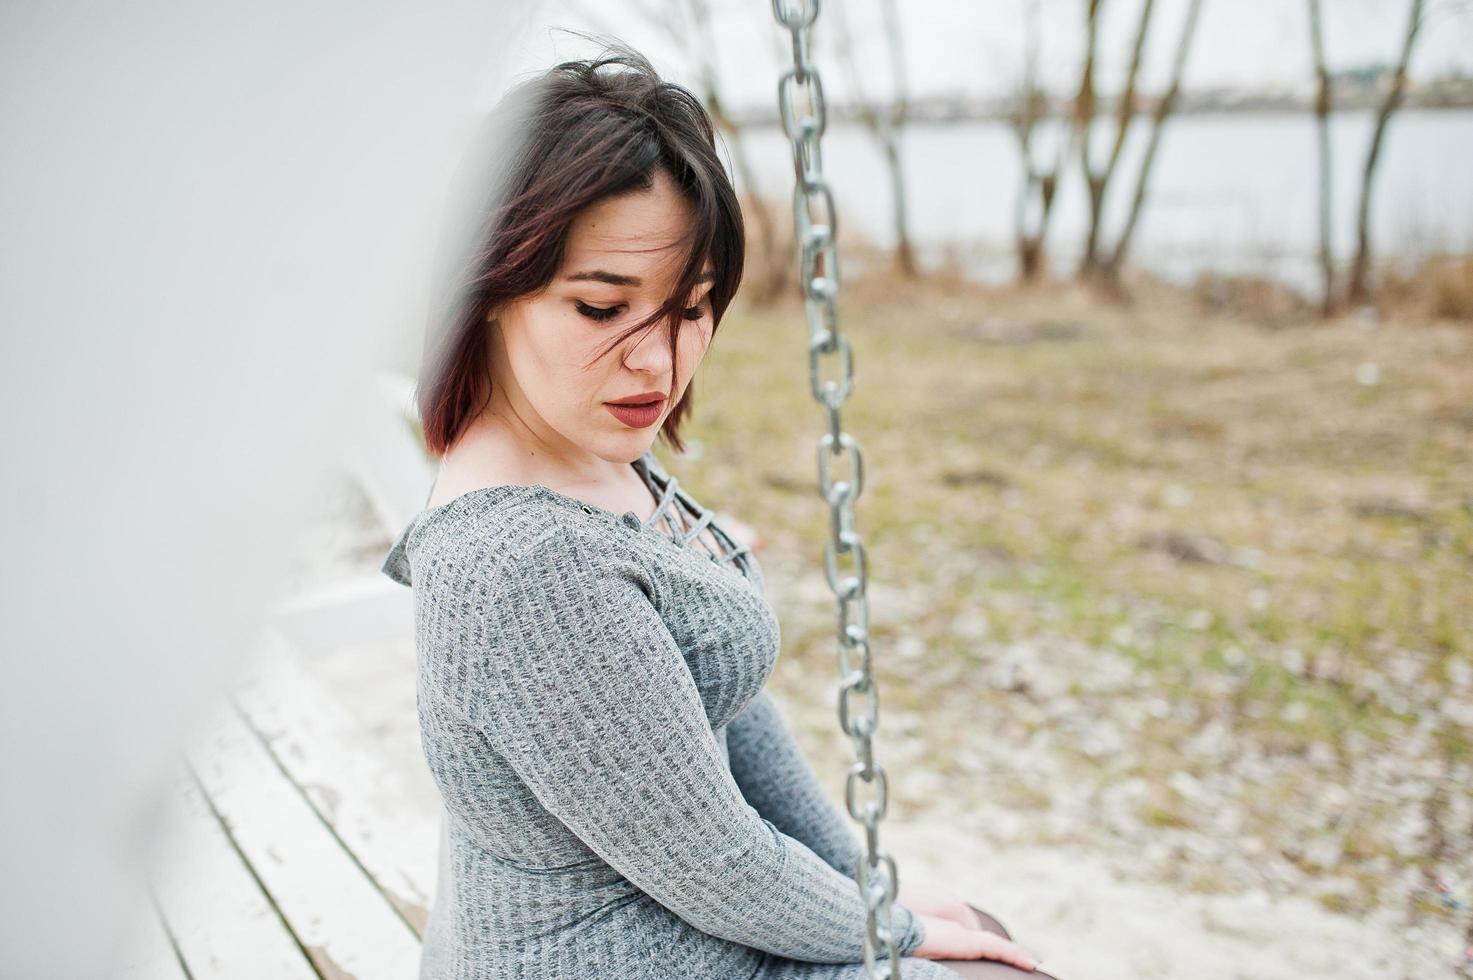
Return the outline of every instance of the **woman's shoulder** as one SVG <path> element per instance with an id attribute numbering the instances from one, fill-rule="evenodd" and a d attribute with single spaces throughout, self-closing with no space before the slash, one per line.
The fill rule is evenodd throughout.
<path id="1" fill-rule="evenodd" d="M 401 532 L 382 562 L 381 571 L 401 585 L 432 587 L 440 585 L 456 588 L 473 578 L 487 585 L 508 574 L 524 580 L 538 575 L 563 574 L 588 564 L 586 557 L 609 558 L 620 552 L 618 531 L 559 494 L 544 491 L 540 486 L 517 486 L 484 487 L 422 512 Z"/>

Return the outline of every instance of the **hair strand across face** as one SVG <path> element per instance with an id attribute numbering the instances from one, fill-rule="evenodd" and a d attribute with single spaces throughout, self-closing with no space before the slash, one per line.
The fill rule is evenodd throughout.
<path id="1" fill-rule="evenodd" d="M 479 189 L 467 199 L 479 202 L 452 257 L 444 304 L 431 327 L 416 395 L 428 450 L 441 455 L 492 396 L 487 371 L 488 319 L 508 302 L 546 289 L 561 267 L 572 222 L 585 209 L 609 198 L 651 188 L 657 170 L 663 170 L 692 207 L 692 221 L 680 244 L 683 257 L 673 290 L 653 313 L 622 331 L 600 355 L 663 319 L 667 324 L 672 362 L 688 302 L 708 266 L 715 273 L 710 296 L 714 324 L 718 325 L 740 284 L 746 246 L 738 198 L 716 152 L 714 128 L 701 101 L 684 87 L 662 80 L 643 56 L 615 42 L 599 58 L 561 63 L 509 92 L 488 116 L 463 170 L 463 182 Z M 690 387 L 668 414 L 660 433 L 678 452 L 684 449 L 678 430 L 692 408 Z"/>

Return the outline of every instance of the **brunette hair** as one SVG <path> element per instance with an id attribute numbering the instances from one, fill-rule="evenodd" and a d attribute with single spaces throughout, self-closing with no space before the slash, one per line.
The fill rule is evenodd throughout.
<path id="1" fill-rule="evenodd" d="M 601 357 L 629 336 L 666 319 L 673 363 L 684 310 L 708 259 L 716 277 L 709 295 L 717 326 L 738 287 L 743 271 L 745 240 L 739 201 L 717 154 L 712 122 L 700 100 L 684 87 L 662 80 L 645 58 L 622 44 L 608 43 L 598 58 L 564 62 L 513 88 L 488 115 L 461 171 L 462 201 L 477 202 L 458 227 L 460 247 L 450 257 L 441 303 L 428 335 L 416 393 L 426 447 L 441 456 L 470 419 L 487 405 L 492 391 L 487 371 L 488 318 L 507 301 L 539 292 L 551 282 L 561 264 L 571 223 L 580 212 L 601 200 L 652 186 L 657 168 L 663 169 L 694 207 L 686 257 L 675 291 L 654 312 L 618 335 L 595 357 Z M 662 425 L 660 436 L 681 452 L 680 425 L 692 410 L 691 386 Z"/>

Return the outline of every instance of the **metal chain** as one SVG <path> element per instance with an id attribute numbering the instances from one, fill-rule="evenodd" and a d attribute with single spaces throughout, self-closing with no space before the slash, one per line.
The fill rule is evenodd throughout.
<path id="1" fill-rule="evenodd" d="M 837 303 L 840 284 L 834 196 L 821 168 L 821 139 L 826 127 L 826 109 L 820 76 L 810 59 L 809 31 L 819 12 L 819 0 L 772 0 L 774 16 L 792 38 L 793 66 L 780 77 L 778 94 L 782 126 L 792 145 L 795 175 L 794 216 L 800 251 L 800 279 L 809 331 L 809 372 L 812 395 L 826 409 L 828 430 L 818 442 L 819 489 L 830 509 L 830 536 L 825 546 L 825 576 L 837 599 L 839 684 L 838 709 L 841 728 L 853 740 L 858 761 L 848 769 L 844 798 L 849 815 L 865 827 L 865 851 L 854 873 L 868 911 L 864 961 L 869 980 L 900 980 L 901 970 L 891 918 L 898 880 L 894 859 L 879 847 L 878 832 L 888 804 L 887 772 L 874 758 L 873 735 L 878 726 L 878 688 L 871 669 L 865 547 L 855 524 L 853 507 L 863 488 L 863 460 L 858 442 L 843 430 L 839 409 L 854 389 L 853 351 L 839 329 Z M 838 358 L 839 379 L 823 380 L 823 358 Z M 838 456 L 847 456 L 846 479 L 834 480 L 830 463 Z M 853 556 L 853 573 L 841 578 L 840 556 Z M 861 783 L 873 793 L 873 798 L 860 804 Z M 850 658 L 858 651 L 858 666 Z"/>

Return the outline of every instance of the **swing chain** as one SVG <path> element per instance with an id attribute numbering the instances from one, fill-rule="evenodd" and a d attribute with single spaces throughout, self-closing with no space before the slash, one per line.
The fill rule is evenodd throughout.
<path id="1" fill-rule="evenodd" d="M 793 207 L 806 320 L 809 328 L 809 368 L 811 393 L 826 412 L 828 429 L 818 441 L 819 489 L 830 510 L 830 534 L 824 548 L 824 574 L 837 600 L 839 674 L 838 711 L 841 728 L 853 741 L 857 759 L 846 776 L 845 803 L 850 816 L 865 827 L 865 849 L 854 874 L 868 913 L 863 963 L 869 980 L 901 980 L 901 965 L 891 919 L 898 880 L 894 859 L 879 847 L 879 825 L 888 808 L 888 776 L 874 757 L 873 737 L 879 722 L 879 689 L 871 668 L 866 551 L 854 519 L 854 505 L 863 490 L 863 458 L 857 441 L 843 430 L 840 409 L 854 389 L 854 357 L 849 341 L 840 333 L 837 302 L 840 285 L 836 206 L 833 192 L 822 171 L 821 138 L 828 122 L 820 74 L 810 59 L 809 32 L 819 13 L 819 0 L 771 0 L 775 19 L 791 36 L 793 64 L 779 79 L 778 98 L 782 128 L 792 145 L 795 180 Z M 837 358 L 838 379 L 824 379 L 824 361 Z M 831 462 L 847 456 L 847 469 L 835 480 Z M 853 573 L 841 575 L 840 556 L 852 556 Z M 861 803 L 861 783 L 874 797 Z M 858 665 L 850 656 L 858 650 Z"/>

